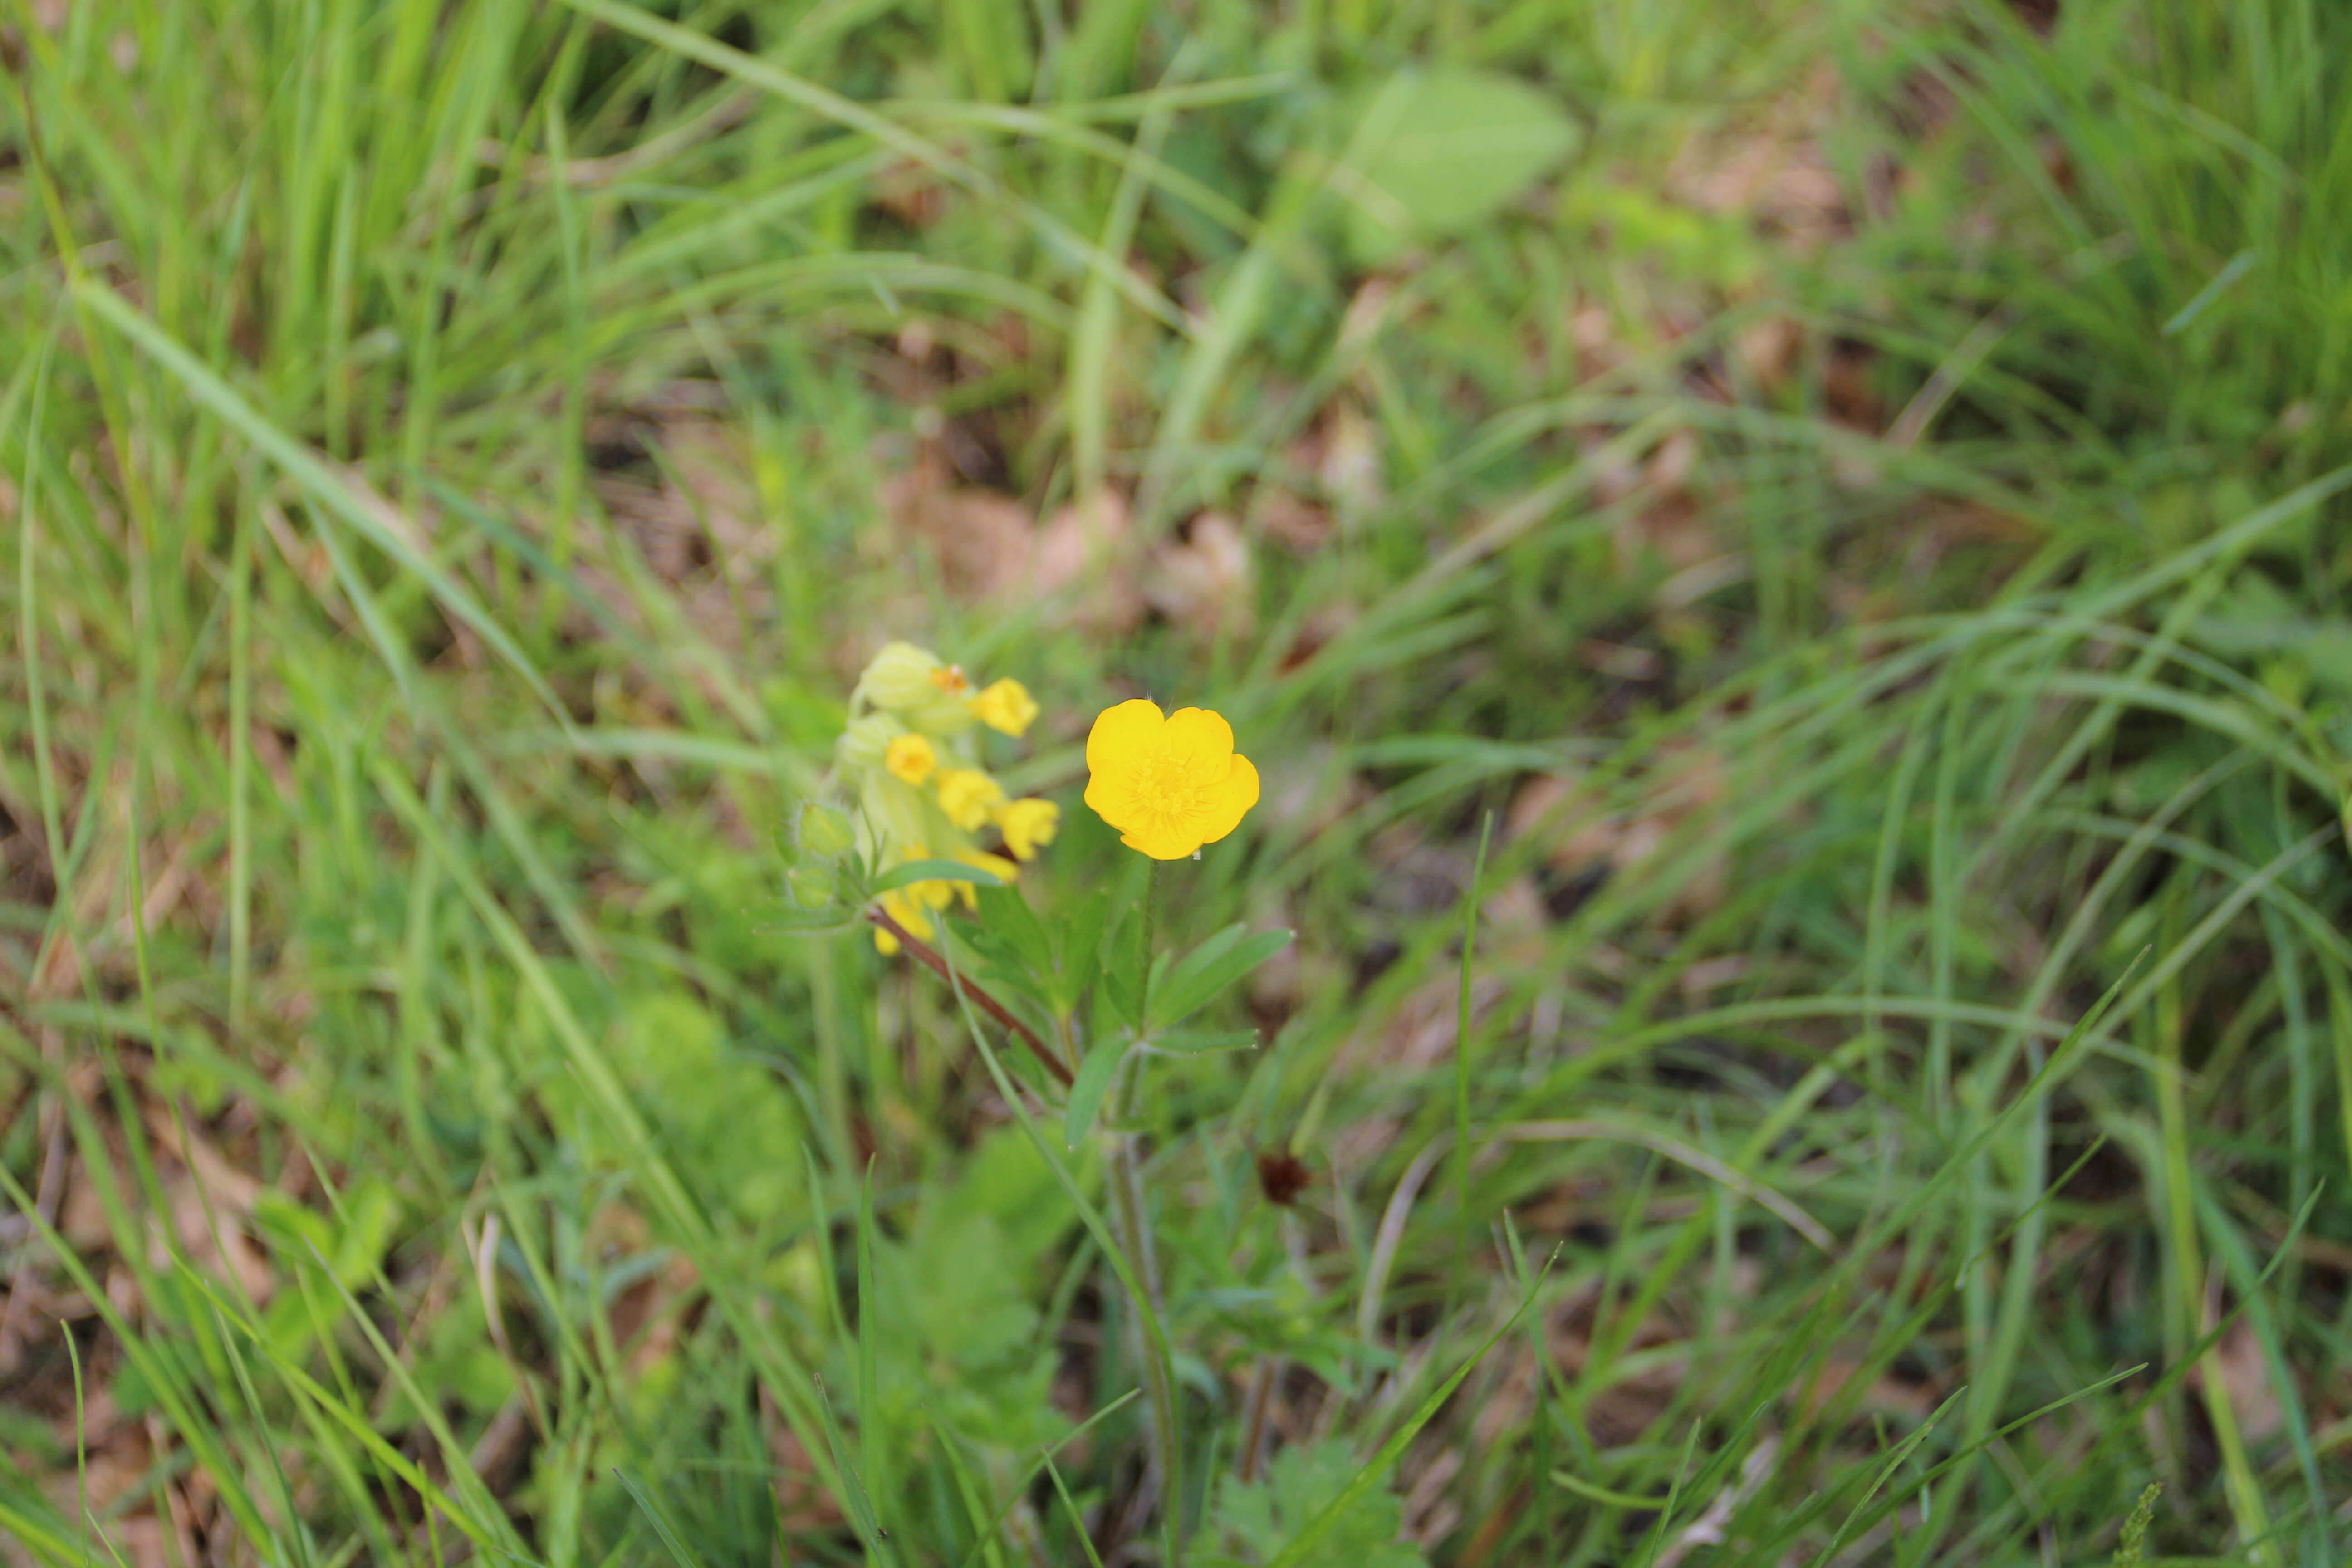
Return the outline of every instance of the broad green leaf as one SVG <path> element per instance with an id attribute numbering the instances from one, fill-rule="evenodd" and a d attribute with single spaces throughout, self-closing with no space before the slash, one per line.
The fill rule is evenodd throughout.
<path id="1" fill-rule="evenodd" d="M 1346 233 L 1349 251 L 1362 264 L 1376 265 L 1391 258 L 1414 240 L 1455 233 L 1498 209 L 1568 153 L 1578 142 L 1578 126 L 1552 99 L 1510 75 L 1465 68 L 1450 68 L 1395 77 L 1371 99 L 1355 135 L 1349 177 L 1333 184 L 1350 201 Z"/>
<path id="2" fill-rule="evenodd" d="M 1240 942 L 1247 928 L 1237 921 L 1219 930 L 1180 958 L 1173 958 L 1164 973 L 1156 969 L 1149 1009 L 1154 1020 L 1171 1021 L 1181 1015 L 1170 1012 L 1170 1005 L 1192 990 L 1195 977 L 1225 955 Z"/>
<path id="3" fill-rule="evenodd" d="M 1145 936 L 1142 920 L 1131 910 L 1108 934 L 1104 947 L 1104 995 L 1119 1021 L 1139 1031 L 1142 1025 L 1140 1003 L 1147 955 L 1144 951 Z"/>
<path id="4" fill-rule="evenodd" d="M 1089 1049 L 1077 1070 L 1070 1091 L 1065 1115 L 1066 1146 L 1075 1150 L 1089 1130 L 1129 1043 L 1124 1035 L 1112 1035 L 1100 1039 Z"/>
<path id="5" fill-rule="evenodd" d="M 1000 888 L 1005 886 L 1003 880 L 989 870 L 960 861 L 922 859 L 904 862 L 887 871 L 870 885 L 868 892 L 877 895 L 919 882 L 937 880 L 969 882 L 983 888 Z"/>
<path id="6" fill-rule="evenodd" d="M 1099 890 L 1071 910 L 1054 928 L 1055 964 L 1060 977 L 1064 1011 L 1072 1011 L 1100 976 L 1103 943 L 1107 927 L 1108 894 Z"/>
<path id="7" fill-rule="evenodd" d="M 1156 982 L 1150 1002 L 1154 1032 L 1181 1020 L 1217 996 L 1289 943 L 1294 933 L 1286 930 L 1263 932 L 1244 939 L 1239 924 L 1221 931 L 1172 966 L 1163 981 Z"/>

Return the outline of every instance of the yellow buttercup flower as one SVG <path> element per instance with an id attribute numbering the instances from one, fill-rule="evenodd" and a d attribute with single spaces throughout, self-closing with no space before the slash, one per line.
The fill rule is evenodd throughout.
<path id="1" fill-rule="evenodd" d="M 951 823 L 960 829 L 969 833 L 983 826 L 1004 797 L 1001 786 L 985 773 L 976 768 L 950 769 L 940 774 L 937 788 L 938 803 Z"/>
<path id="2" fill-rule="evenodd" d="M 1203 845 L 1228 837 L 1260 796 L 1260 783 L 1255 765 L 1234 751 L 1234 735 L 1225 719 L 1211 710 L 1187 707 L 1169 716 L 1149 700 L 1134 700 L 1107 709 L 1096 719 L 1086 745 L 1089 777 L 1085 802 L 1122 836 L 1121 843 L 1160 860 L 1184 859 Z"/>
<path id="3" fill-rule="evenodd" d="M 929 777 L 937 763 L 937 752 L 930 741 L 920 734 L 908 733 L 897 737 L 888 743 L 884 755 L 885 767 L 889 773 L 908 784 L 919 786 Z"/>
<path id="4" fill-rule="evenodd" d="M 1034 858 L 1039 847 L 1050 843 L 1056 834 L 1060 811 L 1057 805 L 1043 798 L 1028 797 L 1010 802 L 999 809 L 995 816 L 1007 852 L 1022 862 Z"/>
<path id="5" fill-rule="evenodd" d="M 1020 737 L 1040 711 L 1037 704 L 1020 682 L 1008 678 L 998 679 L 971 699 L 969 709 L 980 721 L 1009 736 Z"/>

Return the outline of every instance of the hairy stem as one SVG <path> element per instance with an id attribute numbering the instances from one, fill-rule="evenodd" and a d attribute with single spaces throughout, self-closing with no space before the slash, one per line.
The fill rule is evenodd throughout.
<path id="1" fill-rule="evenodd" d="M 940 953 L 912 935 L 887 912 L 878 908 L 867 910 L 866 920 L 896 937 L 905 952 L 968 997 L 974 1005 L 1021 1039 L 1034 1056 L 1066 1089 L 1074 1083 L 1074 1073 L 1031 1028 L 987 992 L 970 980 L 952 974 Z"/>

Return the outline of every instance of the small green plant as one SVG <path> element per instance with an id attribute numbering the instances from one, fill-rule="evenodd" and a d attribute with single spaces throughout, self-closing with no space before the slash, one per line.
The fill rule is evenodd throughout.
<path id="1" fill-rule="evenodd" d="M 1008 800 L 966 741 L 975 720 L 1017 738 L 1038 711 L 1024 687 L 1006 679 L 973 695 L 961 668 L 908 643 L 889 643 L 861 676 L 836 756 L 835 787 L 854 816 L 814 802 L 803 805 L 790 873 L 797 923 L 814 928 L 866 920 L 885 956 L 904 955 L 934 971 L 960 998 L 1019 1040 L 1044 1078 L 1027 1086 L 1060 1116 L 1065 1151 L 1097 1138 L 1110 1167 L 1112 1252 L 1148 1343 L 1139 1346 L 1151 1431 L 1151 1461 L 1169 1561 L 1181 1562 L 1183 1469 L 1174 1356 L 1166 1334 L 1139 1136 L 1131 1123 L 1145 1060 L 1255 1047 L 1255 1030 L 1206 1030 L 1185 1026 L 1289 942 L 1292 933 L 1227 926 L 1183 953 L 1160 952 L 1155 926 L 1162 862 L 1190 858 L 1232 834 L 1259 797 L 1259 778 L 1222 715 L 1196 708 L 1168 715 L 1146 700 L 1123 701 L 1100 713 L 1087 740 L 1087 804 L 1150 861 L 1141 898 L 1116 909 L 1108 889 L 1073 901 L 1049 923 L 1011 885 L 1018 866 L 1052 837 L 1059 809 L 1047 800 Z M 1003 853 L 982 848 L 972 835 L 993 825 Z M 959 930 L 943 917 L 960 897 L 971 923 Z"/>
<path id="2" fill-rule="evenodd" d="M 2143 1563 L 2145 1536 L 2151 1521 L 2155 1506 L 2163 1489 L 2161 1482 L 2151 1482 L 2142 1491 L 2124 1525 L 2113 1560 L 2116 1568 L 2135 1568 Z"/>

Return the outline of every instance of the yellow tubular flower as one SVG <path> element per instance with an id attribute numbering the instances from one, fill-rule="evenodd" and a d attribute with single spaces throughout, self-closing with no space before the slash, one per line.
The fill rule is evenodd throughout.
<path id="1" fill-rule="evenodd" d="M 968 832 L 981 828 L 1004 799 L 1001 786 L 982 770 L 966 768 L 947 770 L 940 775 L 937 787 L 939 805 L 958 829 Z"/>
<path id="2" fill-rule="evenodd" d="M 894 889 L 880 896 L 883 908 L 909 935 L 919 941 L 927 941 L 932 936 L 933 927 L 920 902 L 909 895 L 925 887 L 946 886 L 942 884 L 918 884 L 911 888 Z M 901 945 L 893 932 L 877 928 L 877 948 L 887 955 L 897 952 Z"/>
<path id="3" fill-rule="evenodd" d="M 892 775 L 911 785 L 923 785 L 938 763 L 936 751 L 929 740 L 920 734 L 908 733 L 897 737 L 888 743 L 884 758 L 885 766 Z"/>
<path id="4" fill-rule="evenodd" d="M 1039 712 L 1039 707 L 1021 683 L 1009 678 L 998 679 L 971 700 L 970 710 L 982 722 L 1001 732 L 1016 738 L 1022 735 Z"/>
<path id="5" fill-rule="evenodd" d="M 1018 866 L 1001 856 L 975 850 L 966 850 L 958 852 L 957 858 L 963 863 L 989 872 L 1009 884 L 1018 877 Z M 969 881 L 951 884 L 968 910 L 976 910 L 976 886 Z"/>
<path id="6" fill-rule="evenodd" d="M 1059 816 L 1059 805 L 1042 798 L 1029 797 L 1010 802 L 997 811 L 996 819 L 1007 852 L 1023 862 L 1034 858 L 1039 847 L 1050 843 L 1056 834 Z"/>
<path id="7" fill-rule="evenodd" d="M 1086 745 L 1089 777 L 1085 802 L 1122 836 L 1121 843 L 1160 860 L 1181 859 L 1232 833 L 1259 797 L 1260 783 L 1255 765 L 1234 751 L 1234 735 L 1227 721 L 1213 711 L 1188 707 L 1167 716 L 1152 702 L 1135 699 L 1106 710 L 1096 720 Z"/>

